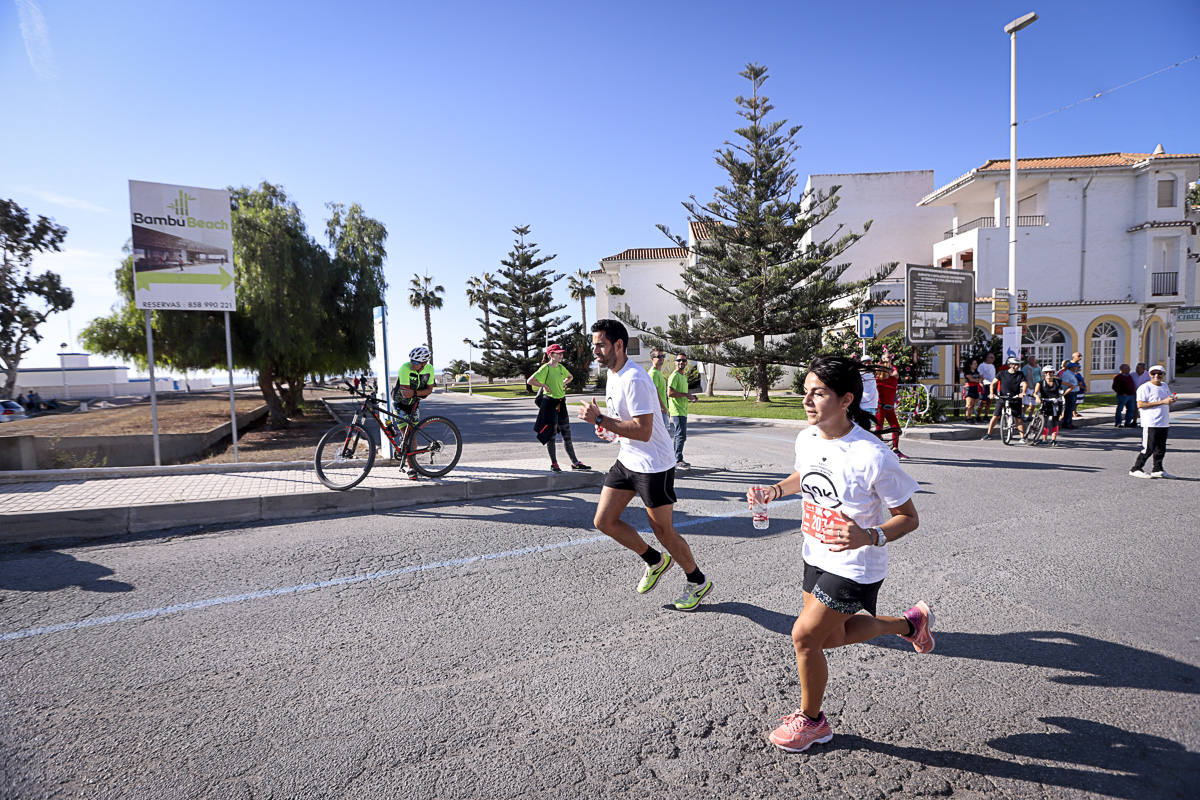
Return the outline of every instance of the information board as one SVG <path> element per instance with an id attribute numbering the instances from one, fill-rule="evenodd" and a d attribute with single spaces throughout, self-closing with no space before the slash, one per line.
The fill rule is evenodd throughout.
<path id="1" fill-rule="evenodd" d="M 975 311 L 974 307 L 975 275 L 973 271 L 909 266 L 906 272 L 905 319 L 906 340 L 911 344 L 922 345 L 967 344 L 973 340 Z"/>
<path id="2" fill-rule="evenodd" d="M 233 243 L 229 191 L 129 180 L 136 308 L 150 310 L 182 310 L 237 311 L 233 271 Z"/>

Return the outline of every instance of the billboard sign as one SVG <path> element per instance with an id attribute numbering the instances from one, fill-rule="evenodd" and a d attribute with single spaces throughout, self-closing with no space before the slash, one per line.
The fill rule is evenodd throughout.
<path id="1" fill-rule="evenodd" d="M 908 265 L 906 273 L 905 317 L 905 335 L 909 344 L 924 345 L 969 344 L 973 339 L 975 311 L 974 307 L 975 275 L 973 271 L 922 267 Z"/>
<path id="2" fill-rule="evenodd" d="M 233 272 L 233 243 L 229 191 L 130 180 L 129 184 L 136 308 L 150 310 L 184 310 L 237 311 Z"/>

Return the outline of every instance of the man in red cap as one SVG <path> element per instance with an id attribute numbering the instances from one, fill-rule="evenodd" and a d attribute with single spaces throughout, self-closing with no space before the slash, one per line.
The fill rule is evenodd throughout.
<path id="1" fill-rule="evenodd" d="M 569 416 L 565 399 L 566 394 L 565 387 L 573 380 L 568 369 L 562 365 L 564 348 L 555 342 L 546 348 L 546 361 L 527 381 L 527 385 L 544 390 L 545 394 L 541 402 L 541 412 L 535 425 L 538 430 L 540 440 L 544 440 L 544 433 L 549 435 L 546 443 L 551 462 L 551 471 L 562 472 L 557 460 L 554 426 L 560 435 L 574 470 L 589 470 L 589 466 L 579 461 L 573 448 Z"/>

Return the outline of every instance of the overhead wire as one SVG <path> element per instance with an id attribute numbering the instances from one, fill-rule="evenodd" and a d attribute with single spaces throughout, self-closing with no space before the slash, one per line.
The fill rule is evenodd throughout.
<path id="1" fill-rule="evenodd" d="M 1023 120 L 1020 124 L 1026 124 L 1064 111 L 1089 101 L 1094 100 L 1140 82 L 1163 72 L 1173 69 L 1200 58 L 1200 53 L 1120 85 L 1097 93 L 1056 109 Z"/>

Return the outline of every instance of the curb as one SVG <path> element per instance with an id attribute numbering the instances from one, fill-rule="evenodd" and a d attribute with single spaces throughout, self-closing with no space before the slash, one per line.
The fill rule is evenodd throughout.
<path id="1" fill-rule="evenodd" d="M 603 470 L 571 472 L 534 477 L 525 476 L 482 480 L 449 480 L 405 487 L 357 488 L 342 492 L 326 490 L 296 494 L 230 498 L 145 505 L 7 514 L 0 544 L 21 544 L 54 539 L 91 539 L 187 528 L 200 528 L 233 523 L 272 522 L 356 513 L 380 512 L 418 505 L 566 491 L 600 486 L 606 474 Z"/>

